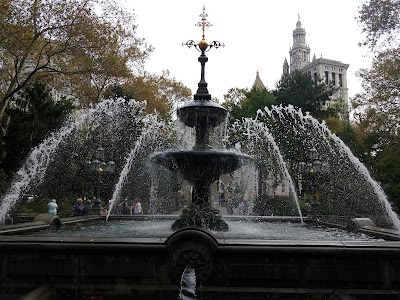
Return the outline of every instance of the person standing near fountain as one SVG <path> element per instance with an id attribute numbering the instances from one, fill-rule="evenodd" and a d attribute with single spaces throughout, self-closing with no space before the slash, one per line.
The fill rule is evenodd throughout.
<path id="1" fill-rule="evenodd" d="M 48 213 L 51 214 L 55 215 L 57 214 L 57 210 L 58 206 L 55 199 L 52 199 L 47 205 L 48 209 Z"/>
<path id="2" fill-rule="evenodd" d="M 134 213 L 136 215 L 140 214 L 141 215 L 143 214 L 142 207 L 140 202 L 138 198 L 135 198 Z"/>
<path id="3" fill-rule="evenodd" d="M 123 202 L 121 204 L 121 210 L 122 214 L 132 214 L 132 208 L 128 201 L 128 198 L 124 198 Z"/>

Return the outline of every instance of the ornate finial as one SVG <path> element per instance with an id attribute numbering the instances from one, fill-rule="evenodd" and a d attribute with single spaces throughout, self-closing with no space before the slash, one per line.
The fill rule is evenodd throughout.
<path id="1" fill-rule="evenodd" d="M 194 96 L 194 100 L 211 100 L 211 96 L 208 91 L 207 86 L 205 79 L 205 64 L 208 60 L 204 52 L 208 52 L 212 47 L 217 48 L 224 45 L 218 41 L 214 41 L 210 44 L 207 43 L 205 39 L 205 30 L 212 25 L 206 20 L 208 16 L 205 10 L 205 6 L 203 6 L 203 11 L 200 15 L 201 21 L 196 24 L 196 26 L 201 27 L 202 33 L 202 38 L 199 43 L 195 43 L 193 39 L 181 44 L 189 47 L 193 47 L 197 50 L 202 53 L 198 59 L 201 65 L 201 78 L 198 84 L 198 90 Z"/>
<path id="2" fill-rule="evenodd" d="M 203 52 L 208 52 L 212 47 L 217 48 L 218 48 L 225 45 L 217 41 L 214 41 L 210 44 L 207 43 L 205 39 L 205 32 L 206 28 L 210 27 L 213 25 L 209 22 L 207 22 L 207 19 L 208 15 L 205 10 L 205 6 L 203 6 L 203 10 L 201 14 L 199 16 L 201 17 L 201 21 L 194 25 L 201 28 L 202 32 L 202 37 L 201 42 L 197 43 L 192 40 L 187 41 L 186 43 L 182 43 L 182 45 L 185 45 L 189 47 L 189 48 L 193 46 L 200 52 L 205 53 Z"/>
<path id="3" fill-rule="evenodd" d="M 202 37 L 204 40 L 205 36 L 205 29 L 212 26 L 212 24 L 211 23 L 206 21 L 208 15 L 205 10 L 205 4 L 203 7 L 203 12 L 199 15 L 201 18 L 201 22 L 198 22 L 195 26 L 201 27 L 202 33 Z"/>
<path id="4" fill-rule="evenodd" d="M 300 13 L 298 13 L 298 21 L 300 21 Z"/>

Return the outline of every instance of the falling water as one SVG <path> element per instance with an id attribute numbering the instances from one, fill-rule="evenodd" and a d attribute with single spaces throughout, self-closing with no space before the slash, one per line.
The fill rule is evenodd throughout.
<path id="1" fill-rule="evenodd" d="M 56 132 L 53 133 L 40 144 L 31 151 L 25 162 L 15 175 L 10 188 L 0 201 L 0 223 L 3 223 L 6 215 L 12 207 L 23 194 L 32 184 L 41 182 L 51 161 L 53 161 L 55 152 L 59 146 L 72 132 L 77 124 L 69 120 L 65 125 Z"/>
<path id="2" fill-rule="evenodd" d="M 125 110 L 127 107 L 139 109 L 144 105 L 133 100 L 126 100 L 122 98 L 106 100 L 97 104 L 96 106 L 82 109 L 75 112 L 65 124 L 59 130 L 52 133 L 40 144 L 31 151 L 22 167 L 16 172 L 10 188 L 0 201 L 0 222 L 4 221 L 6 215 L 14 204 L 22 198 L 24 194 L 32 187 L 39 184 L 43 181 L 50 164 L 57 160 L 60 147 L 64 144 L 74 142 L 69 139 L 77 138 L 73 135 L 76 133 L 87 133 L 85 139 L 86 139 L 91 131 L 100 126 L 101 120 L 113 117 L 118 109 Z"/>
<path id="3" fill-rule="evenodd" d="M 259 150 L 255 149 L 252 149 L 252 139 L 257 139 L 262 138 L 266 141 L 272 145 L 269 155 L 273 155 L 275 161 L 278 163 L 279 171 L 283 175 L 283 179 L 288 181 L 291 194 L 293 197 L 297 212 L 303 224 L 303 216 L 301 211 L 297 194 L 294 183 L 288 169 L 287 165 L 273 136 L 270 132 L 266 124 L 261 122 L 256 119 L 251 119 L 249 118 L 244 120 L 244 130 L 243 135 L 246 136 L 246 147 L 249 154 L 253 155 Z M 234 127 L 240 127 L 242 126 L 238 123 Z M 237 131 L 241 131 L 240 129 Z M 235 131 L 235 129 L 232 130 Z"/>
<path id="4" fill-rule="evenodd" d="M 320 155 L 322 155 L 331 160 L 340 159 L 340 157 L 347 158 L 355 171 L 360 175 L 368 182 L 380 204 L 381 204 L 395 227 L 400 231 L 400 222 L 398 216 L 394 213 L 390 204 L 384 192 L 380 186 L 371 176 L 368 170 L 344 143 L 341 139 L 331 132 L 325 123 L 319 123 L 317 120 L 307 113 L 304 115 L 301 110 L 297 110 L 291 106 L 287 107 L 275 106 L 270 109 L 266 108 L 262 117 L 264 117 L 263 121 L 267 122 L 266 117 L 272 118 L 274 121 L 278 120 L 282 123 L 289 124 L 294 123 L 290 130 L 286 129 L 293 135 L 299 135 L 303 134 L 306 137 L 304 143 L 310 143 L 319 150 Z M 335 162 L 334 167 L 339 168 L 341 164 L 346 165 L 346 162 Z M 314 138 L 311 133 L 313 129 L 316 133 Z M 349 199 L 343 199 L 343 201 L 349 201 Z M 361 195 L 357 195 L 356 196 L 361 197 Z M 364 206 L 368 205 L 366 202 Z"/>
<path id="5" fill-rule="evenodd" d="M 159 129 L 165 125 L 157 120 L 156 116 L 151 115 L 143 120 L 145 126 L 141 134 L 135 143 L 133 147 L 128 155 L 124 166 L 120 174 L 119 179 L 115 186 L 113 194 L 111 200 L 109 209 L 107 215 L 106 219 L 107 221 L 116 201 L 120 197 L 122 189 L 126 181 L 128 175 L 130 171 L 135 158 L 136 158 L 138 153 L 142 148 L 147 146 L 149 140 L 156 140 L 159 136 Z"/>
<path id="6" fill-rule="evenodd" d="M 266 125 L 256 120 L 248 119 L 247 122 L 252 123 L 251 125 L 255 127 L 259 130 L 264 133 L 264 137 L 272 144 L 273 152 L 277 160 L 281 173 L 284 174 L 284 179 L 288 180 L 291 193 L 293 196 L 296 207 L 302 224 L 303 222 L 303 216 L 300 208 L 299 201 L 295 186 L 292 178 L 288 170 L 288 168 L 284 159 L 277 144 L 276 143 L 274 138 L 268 129 Z"/>
<path id="7" fill-rule="evenodd" d="M 190 265 L 188 265 L 182 274 L 181 279 L 181 285 L 179 297 L 178 299 L 181 300 L 195 300 L 196 298 L 195 292 L 196 286 L 196 280 L 195 269 Z"/>

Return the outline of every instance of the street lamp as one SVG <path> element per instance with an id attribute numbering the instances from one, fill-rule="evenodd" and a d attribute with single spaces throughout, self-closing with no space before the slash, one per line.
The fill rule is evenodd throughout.
<path id="1" fill-rule="evenodd" d="M 105 160 L 105 153 L 104 149 L 100 145 L 95 152 L 94 158 L 91 162 L 90 160 L 86 161 L 85 166 L 88 171 L 93 173 L 96 177 L 96 182 L 94 185 L 94 195 L 96 198 L 92 209 L 97 210 L 100 215 L 101 210 L 101 206 L 100 187 L 102 183 L 101 178 L 104 174 L 113 174 L 115 171 L 115 162 L 111 160 L 106 163 Z"/>
<path id="2" fill-rule="evenodd" d="M 317 183 L 318 177 L 322 174 L 328 173 L 330 168 L 328 162 L 321 162 L 317 156 L 316 149 L 312 148 L 308 154 L 308 161 L 304 162 L 299 162 L 298 167 L 298 171 L 301 175 L 310 176 L 311 182 L 311 186 L 312 200 L 311 205 L 314 210 L 318 204 L 317 201 Z"/>

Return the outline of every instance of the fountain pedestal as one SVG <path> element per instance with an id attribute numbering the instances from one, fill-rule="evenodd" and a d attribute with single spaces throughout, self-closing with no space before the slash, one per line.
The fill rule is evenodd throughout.
<path id="1" fill-rule="evenodd" d="M 209 45 L 205 39 L 205 28 L 211 25 L 206 20 L 207 15 L 203 7 L 202 21 L 198 24 L 202 29 L 203 33 L 202 38 L 197 45 L 192 39 L 185 44 L 189 47 L 194 47 L 201 53 L 198 59 L 201 65 L 201 76 L 197 91 L 193 100 L 177 110 L 177 116 L 180 121 L 188 127 L 195 129 L 196 135 L 195 145 L 191 151 L 168 151 L 153 155 L 152 160 L 156 163 L 161 165 L 172 171 L 180 173 L 192 186 L 192 204 L 184 210 L 179 220 L 174 223 L 172 227 L 175 230 L 190 226 L 199 226 L 212 230 L 227 231 L 229 226 L 222 220 L 218 210 L 212 207 L 210 203 L 210 187 L 212 183 L 219 179 L 220 175 L 230 173 L 238 169 L 242 164 L 244 158 L 251 158 L 231 151 L 212 150 L 210 143 L 210 130 L 225 122 L 227 118 L 227 110 L 223 107 L 211 100 L 211 96 L 208 91 L 205 76 L 205 63 L 209 60 L 205 54 L 213 47 L 217 48 L 224 45 L 215 40 Z"/>
<path id="2" fill-rule="evenodd" d="M 176 230 L 190 226 L 198 226 L 212 230 L 223 231 L 228 230 L 228 226 L 222 219 L 217 209 L 213 208 L 210 202 L 210 186 L 223 174 L 227 174 L 236 170 L 245 163 L 253 160 L 250 156 L 231 151 L 223 150 L 218 150 L 204 149 L 202 150 L 182 150 L 168 151 L 157 153 L 152 156 L 152 161 L 157 164 L 161 165 L 171 171 L 179 173 L 192 185 L 191 205 L 184 209 L 180 219 L 173 224 L 172 228 Z"/>
<path id="3" fill-rule="evenodd" d="M 211 230 L 218 231 L 227 231 L 229 228 L 226 222 L 222 218 L 218 210 L 214 208 L 207 204 L 205 205 L 199 205 L 192 203 L 189 207 L 185 208 L 182 212 L 180 219 L 176 220 L 172 225 L 172 229 L 175 231 L 183 228 L 192 227 L 198 227 L 207 228 Z"/>
<path id="4" fill-rule="evenodd" d="M 210 186 L 223 174 L 227 174 L 235 171 L 246 162 L 251 160 L 251 157 L 237 152 L 224 150 L 213 150 L 210 145 L 209 138 L 209 133 L 210 129 L 217 126 L 227 119 L 227 110 L 216 103 L 206 100 L 198 100 L 201 96 L 196 93 L 195 100 L 178 109 L 177 114 L 180 121 L 189 127 L 195 128 L 196 134 L 196 142 L 192 150 L 175 150 L 162 152 L 154 154 L 151 159 L 155 163 L 161 165 L 171 171 L 179 173 L 186 180 L 192 185 L 192 194 L 191 205 L 185 209 L 179 219 L 171 226 L 175 230 L 191 226 L 198 226 L 212 230 L 223 231 L 228 230 L 228 226 L 222 219 L 218 210 L 212 207 L 210 203 Z"/>

